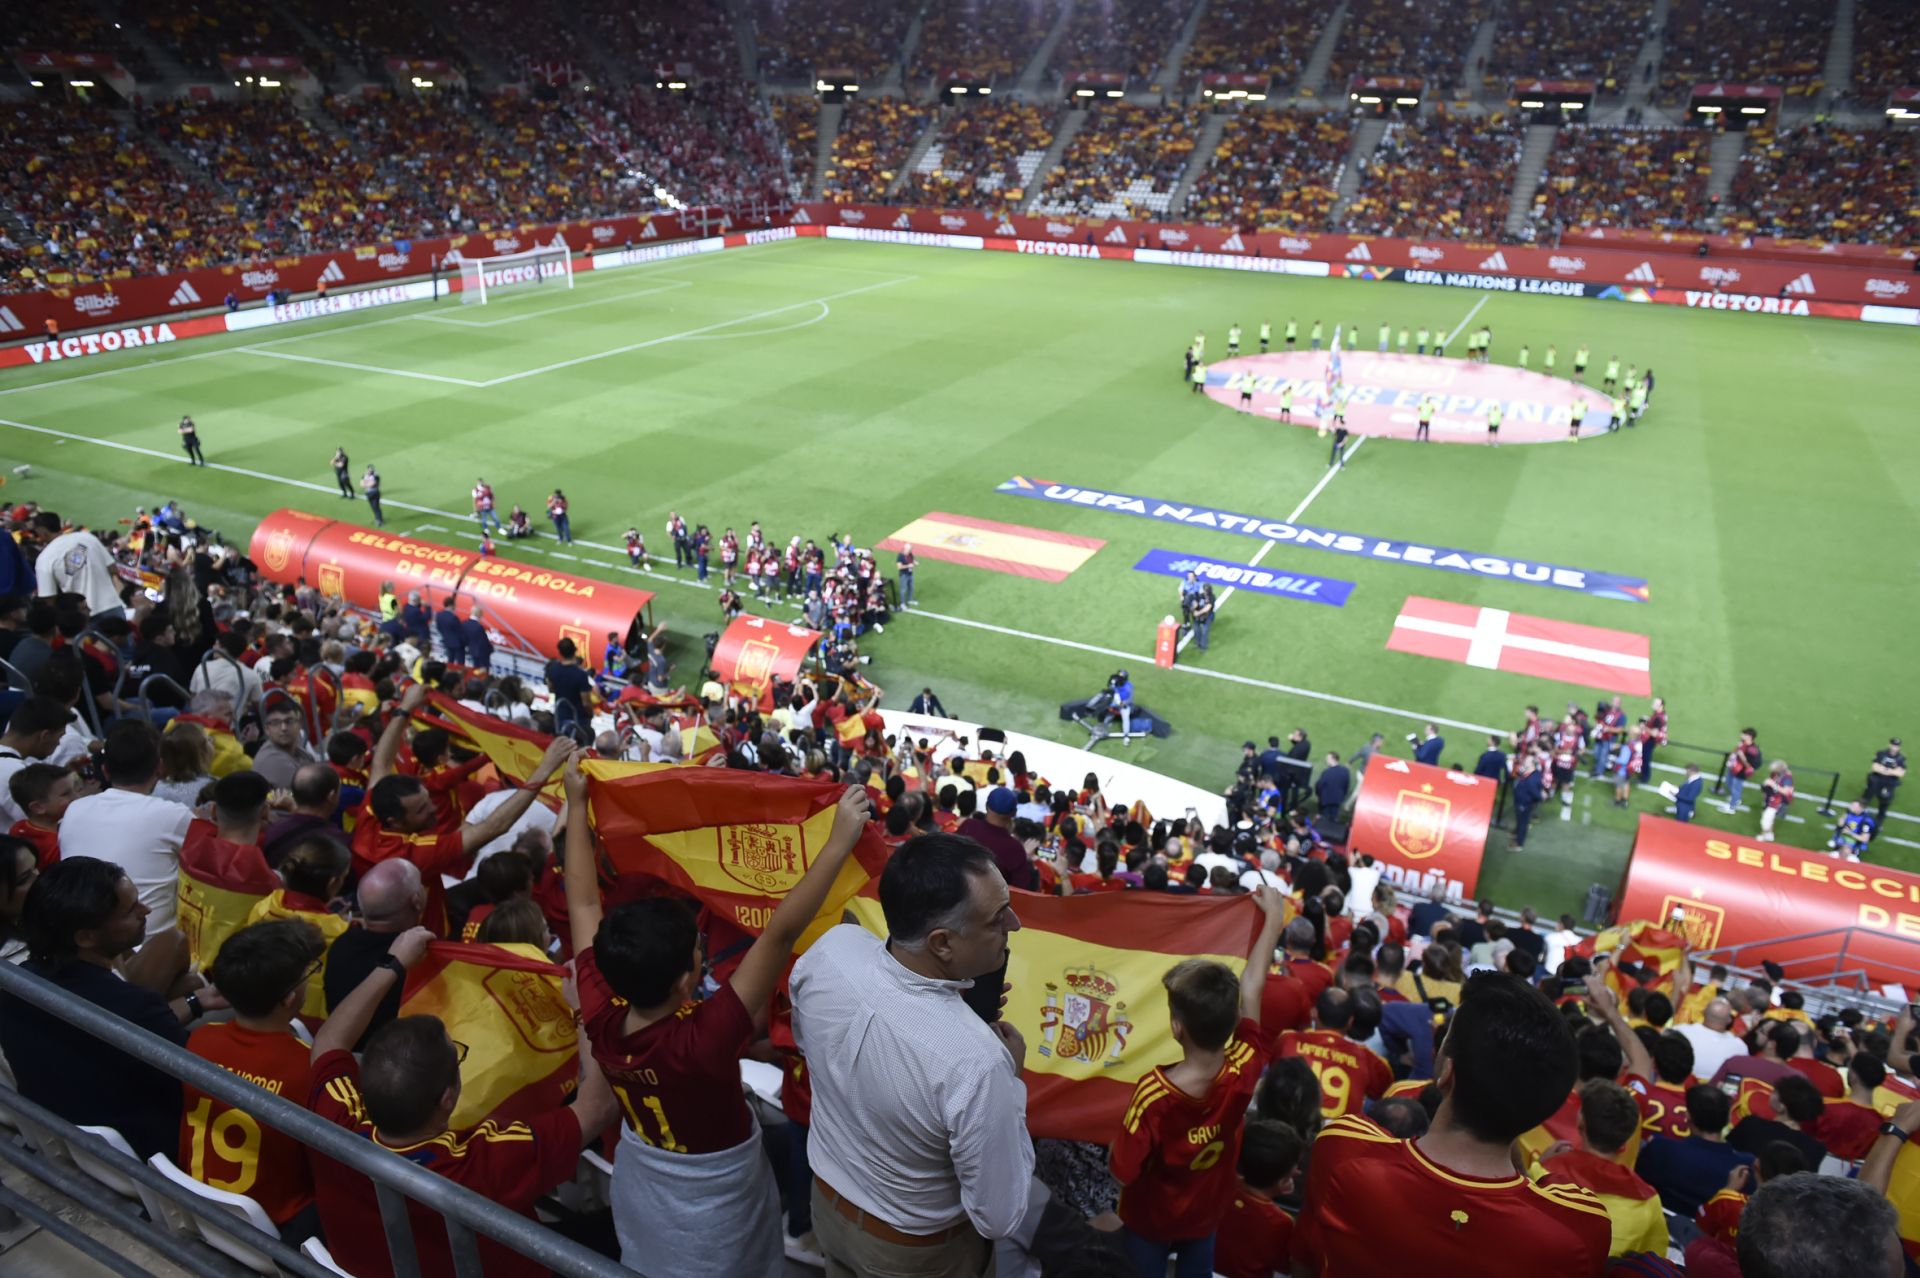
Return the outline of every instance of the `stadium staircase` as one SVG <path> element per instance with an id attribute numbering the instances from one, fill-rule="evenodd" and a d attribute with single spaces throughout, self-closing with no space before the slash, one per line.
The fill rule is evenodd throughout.
<path id="1" fill-rule="evenodd" d="M 1037 95 L 1042 90 L 1047 68 L 1055 49 L 1065 33 L 1075 13 L 1074 5 L 1063 4 L 1052 26 L 1015 82 L 1012 90 L 1023 97 Z"/>
<path id="2" fill-rule="evenodd" d="M 1518 237 L 1528 221 L 1543 170 L 1550 155 L 1558 132 L 1557 126 L 1550 124 L 1536 124 L 1528 126 L 1522 152 L 1516 167 L 1504 229 L 1508 236 Z"/>
<path id="3" fill-rule="evenodd" d="M 1824 90 L 1820 100 L 1823 105 L 1830 105 L 1836 101 L 1848 99 L 1851 89 L 1851 74 L 1855 37 L 1856 0 L 1838 0 L 1834 14 L 1834 26 L 1823 70 Z"/>
<path id="4" fill-rule="evenodd" d="M 1027 193 L 1018 211 L 1022 213 L 1029 213 L 1041 195 L 1050 171 L 1059 161 L 1069 143 L 1086 121 L 1088 113 L 1085 108 L 1069 108 L 1063 111 L 1052 140 L 1027 183 Z"/>
<path id="5" fill-rule="evenodd" d="M 120 23 L 121 34 L 132 47 L 142 54 L 153 68 L 155 85 L 174 86 L 189 81 L 205 81 L 212 77 L 191 72 L 168 48 L 149 37 L 142 22 L 128 20 Z M 107 15 L 111 19 L 119 22 L 122 16 L 103 0 L 96 3 L 82 3 L 80 7 Z"/>
<path id="6" fill-rule="evenodd" d="M 1379 146 L 1388 128 L 1388 121 L 1380 118 L 1362 119 L 1355 130 L 1352 145 L 1336 184 L 1336 204 L 1327 224 L 1331 226 L 1342 226 L 1346 210 L 1359 189 L 1365 162 Z"/>
<path id="7" fill-rule="evenodd" d="M 1176 43 L 1169 49 L 1152 81 L 1161 87 L 1166 102 L 1179 101 L 1179 79 L 1184 60 L 1194 41 L 1209 0 L 1198 0 L 1181 28 Z"/>
<path id="8" fill-rule="evenodd" d="M 1170 199 L 1167 216 L 1171 220 L 1177 220 L 1183 212 L 1185 204 L 1194 185 L 1213 159 L 1222 139 L 1229 115 L 1209 112 L 1193 148 L 1187 165 Z"/>
<path id="9" fill-rule="evenodd" d="M 1708 199 L 1716 207 L 1723 207 L 1730 193 L 1744 147 L 1746 136 L 1745 131 L 1730 131 L 1714 137 L 1709 154 L 1710 173 L 1707 188 Z M 1720 217 L 1716 214 L 1712 220 L 1712 229 L 1718 230 Z"/>
<path id="10" fill-rule="evenodd" d="M 1664 33 L 1671 6 L 1671 0 L 1656 0 L 1648 20 L 1648 36 L 1636 55 L 1629 73 L 1623 107 L 1646 110 L 1657 81 L 1659 63 L 1664 51 Z"/>
<path id="11" fill-rule="evenodd" d="M 903 37 L 899 52 L 898 62 L 889 68 L 880 78 L 881 90 L 892 89 L 900 91 L 911 99 L 911 94 L 906 92 L 907 72 L 923 33 L 925 14 L 924 8 L 918 8 L 915 13 Z"/>
<path id="12" fill-rule="evenodd" d="M 1343 2 L 1333 9 L 1318 36 L 1300 77 L 1297 91 L 1300 96 L 1323 96 L 1323 85 L 1348 12 L 1347 5 Z"/>
<path id="13" fill-rule="evenodd" d="M 1452 96 L 1467 100 L 1478 98 L 1484 86 L 1480 73 L 1490 58 L 1498 25 L 1497 8 L 1495 13 L 1481 22 L 1477 27 L 1459 68 L 1457 90 Z M 1503 88 L 1497 91 L 1497 99 L 1504 102 L 1507 91 Z"/>
<path id="14" fill-rule="evenodd" d="M 756 35 L 750 13 L 744 0 L 729 0 L 726 5 L 738 47 L 742 75 L 749 84 L 757 84 L 758 52 Z"/>
<path id="15" fill-rule="evenodd" d="M 807 192 L 808 198 L 821 198 L 839 126 L 845 109 L 842 103 L 824 103 L 820 106 L 817 122 L 817 144 L 812 175 Z"/>
<path id="16" fill-rule="evenodd" d="M 905 188 L 911 175 L 915 173 L 933 145 L 949 115 L 949 108 L 942 107 L 934 111 L 927 126 L 911 147 L 905 161 L 895 173 L 886 190 L 886 196 L 890 201 Z"/>

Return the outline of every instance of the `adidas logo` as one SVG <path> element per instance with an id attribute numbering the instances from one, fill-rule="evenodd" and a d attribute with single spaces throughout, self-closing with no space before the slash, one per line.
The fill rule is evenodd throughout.
<path id="1" fill-rule="evenodd" d="M 344 272 L 335 260 L 330 259 L 326 266 L 320 274 L 318 282 L 328 284 L 341 282 L 345 279 Z"/>
<path id="2" fill-rule="evenodd" d="M 170 298 L 168 305 L 177 307 L 200 304 L 203 300 L 188 280 L 183 280 Z"/>
<path id="3" fill-rule="evenodd" d="M 1626 274 L 1626 281 L 1636 283 L 1649 284 L 1656 283 L 1656 275 L 1648 261 L 1644 261 Z"/>
<path id="4" fill-rule="evenodd" d="M 1785 286 L 1785 292 L 1793 294 L 1812 294 L 1816 292 L 1816 286 L 1810 273 L 1802 273 Z"/>
<path id="5" fill-rule="evenodd" d="M 1012 237 L 1018 235 L 1018 229 L 1007 219 L 1003 219 L 996 228 L 996 234 L 999 235 Z"/>
<path id="6" fill-rule="evenodd" d="M 804 208 L 797 210 L 791 219 L 791 224 L 796 225 L 811 224 L 811 220 Z"/>
<path id="7" fill-rule="evenodd" d="M 1126 244 L 1126 238 L 1124 226 L 1117 224 L 1102 238 L 1104 242 L 1114 244 Z"/>
<path id="8" fill-rule="evenodd" d="M 1226 252 L 1245 252 L 1245 247 L 1240 234 L 1236 231 L 1219 245 L 1219 250 Z"/>
<path id="9" fill-rule="evenodd" d="M 5 306 L 0 306 L 0 333 L 17 333 L 25 330 L 25 326 L 11 309 Z"/>
<path id="10" fill-rule="evenodd" d="M 1366 243 L 1362 242 L 1355 245 L 1345 256 L 1347 261 L 1362 262 L 1369 262 L 1373 260 L 1370 252 Z"/>
<path id="11" fill-rule="evenodd" d="M 1479 263 L 1478 269 L 1490 271 L 1507 271 L 1509 267 L 1502 251 L 1497 250 L 1494 254 Z"/>
<path id="12" fill-rule="evenodd" d="M 910 220 L 907 214 L 903 212 L 896 217 L 892 225 L 893 229 L 907 230 L 911 228 Z"/>
<path id="13" fill-rule="evenodd" d="M 644 224 L 639 238 L 645 239 L 658 238 L 659 232 L 653 222 L 650 220 Z"/>

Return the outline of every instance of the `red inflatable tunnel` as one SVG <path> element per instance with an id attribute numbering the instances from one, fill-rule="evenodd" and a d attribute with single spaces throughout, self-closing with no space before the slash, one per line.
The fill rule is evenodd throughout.
<path id="1" fill-rule="evenodd" d="M 561 638 L 571 638 L 580 652 L 597 666 L 609 632 L 630 643 L 636 626 L 643 626 L 652 592 L 440 545 L 290 509 L 281 509 L 264 518 L 255 529 L 248 554 L 266 580 L 293 585 L 303 578 L 326 595 L 341 597 L 360 608 L 377 609 L 383 583 L 391 581 L 399 595 L 418 588 L 438 608 L 447 594 L 459 597 L 461 615 L 468 615 L 474 602 L 482 605 L 493 620 L 494 629 L 552 657 Z"/>
<path id="2" fill-rule="evenodd" d="M 711 659 L 711 666 L 720 681 L 741 690 L 768 690 L 774 680 L 791 682 L 797 677 L 808 655 L 823 637 L 822 632 L 773 619 L 743 614 L 734 618 L 720 636 Z"/>

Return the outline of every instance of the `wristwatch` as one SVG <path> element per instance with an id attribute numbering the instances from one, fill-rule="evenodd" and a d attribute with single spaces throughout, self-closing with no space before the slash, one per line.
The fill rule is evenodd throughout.
<path id="1" fill-rule="evenodd" d="M 1878 1135 L 1897 1137 L 1903 1144 L 1911 1138 L 1911 1134 L 1889 1120 L 1881 1124 L 1878 1129 Z"/>
<path id="2" fill-rule="evenodd" d="M 184 999 L 191 1020 L 198 1020 L 204 1013 L 197 992 L 189 992 Z"/>
<path id="3" fill-rule="evenodd" d="M 388 954 L 376 966 L 376 970 L 382 969 L 391 970 L 402 983 L 406 980 L 408 971 L 405 965 L 395 956 Z"/>

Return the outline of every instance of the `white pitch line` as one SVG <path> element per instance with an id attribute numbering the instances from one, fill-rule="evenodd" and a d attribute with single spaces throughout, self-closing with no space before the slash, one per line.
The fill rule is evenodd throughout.
<path id="1" fill-rule="evenodd" d="M 432 322 L 469 329 L 489 329 L 520 323 L 550 315 L 606 305 L 694 286 L 695 282 L 686 280 L 668 280 L 663 287 L 622 293 L 533 310 L 528 310 L 489 320 L 470 320 L 451 315 L 424 313 L 409 315 L 407 319 Z M 698 266 L 700 258 L 691 263 Z"/>
<path id="2" fill-rule="evenodd" d="M 482 389 L 493 383 L 415 370 L 391 368 L 329 358 L 297 354 L 292 352 L 261 349 L 257 347 L 244 347 L 232 352 L 356 371 L 389 375 L 458 386 L 470 389 Z"/>

